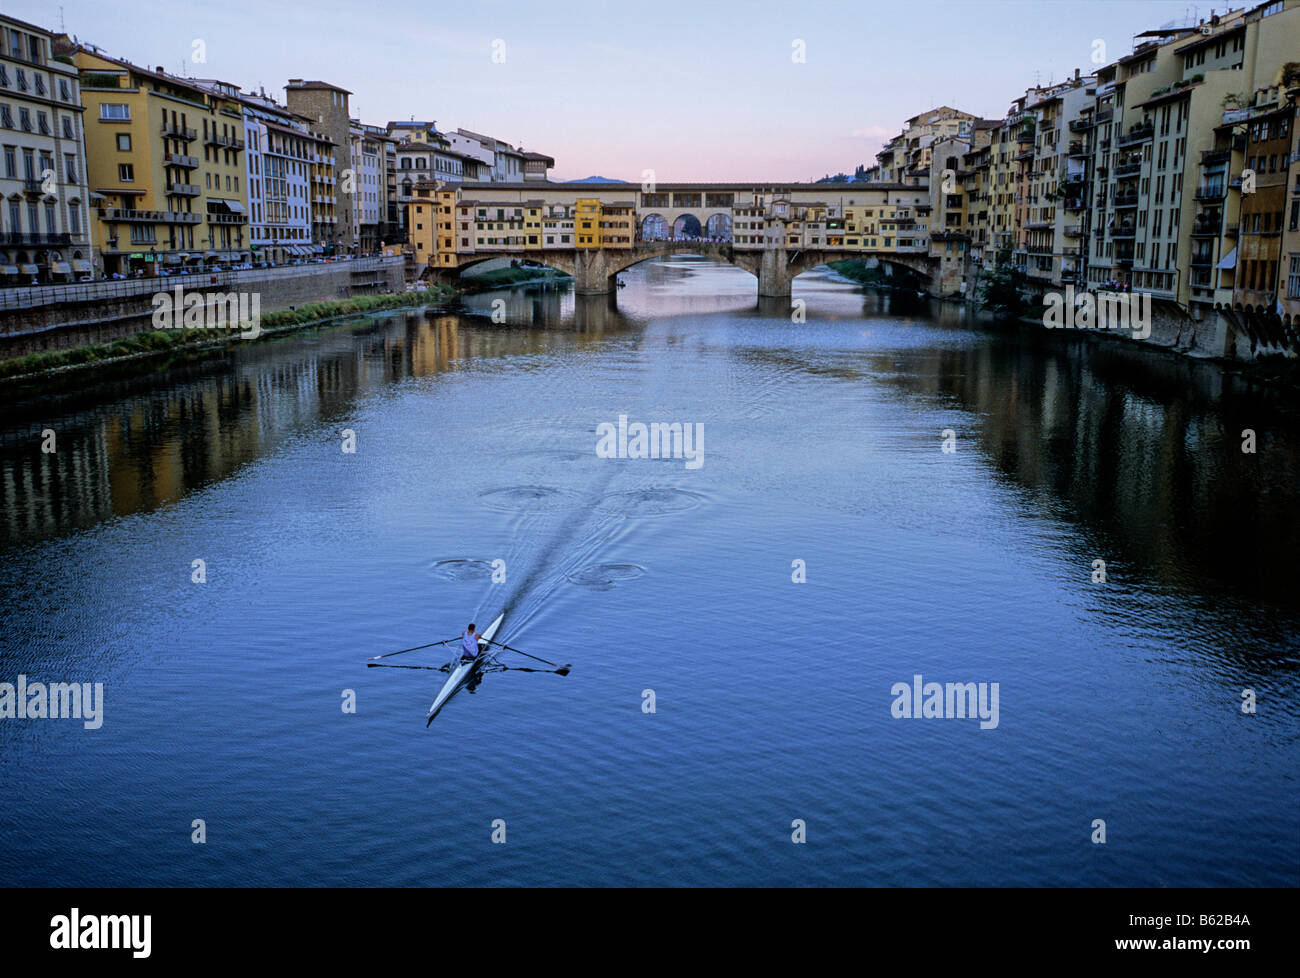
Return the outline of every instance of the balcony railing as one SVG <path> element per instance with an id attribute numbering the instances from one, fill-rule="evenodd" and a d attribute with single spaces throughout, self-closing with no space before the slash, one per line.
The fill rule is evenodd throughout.
<path id="1" fill-rule="evenodd" d="M 1201 165 L 1207 166 L 1229 161 L 1231 157 L 1232 150 L 1228 148 L 1203 151 L 1201 155 Z"/>
<path id="2" fill-rule="evenodd" d="M 1154 126 L 1147 123 L 1139 123 L 1131 128 L 1127 133 L 1119 136 L 1117 142 L 1118 146 L 1122 147 L 1138 143 L 1152 137 Z"/>
<path id="3" fill-rule="evenodd" d="M 1136 232 L 1136 227 L 1133 225 L 1124 225 L 1115 227 L 1110 230 L 1110 237 L 1115 240 L 1130 239 L 1134 237 Z"/>
<path id="4" fill-rule="evenodd" d="M 1138 193 L 1130 193 L 1128 194 L 1118 194 L 1113 197 L 1112 204 L 1115 209 L 1126 209 L 1136 207 L 1138 202 Z"/>
<path id="5" fill-rule="evenodd" d="M 49 247 L 64 247 L 71 244 L 71 237 L 69 233 L 9 232 L 0 232 L 0 244 L 11 246 Z"/>
<path id="6" fill-rule="evenodd" d="M 164 164 L 171 165 L 191 169 L 198 168 L 199 164 L 197 157 L 183 154 L 167 153 L 164 157 Z"/>
<path id="7" fill-rule="evenodd" d="M 221 134 L 213 130 L 205 137 L 204 141 L 206 145 L 212 145 L 231 149 L 240 150 L 244 149 L 245 142 L 242 138 Z"/>
<path id="8" fill-rule="evenodd" d="M 168 183 L 167 195 L 174 195 L 194 197 L 200 196 L 201 188 L 196 184 L 178 183 Z"/>
<path id="9" fill-rule="evenodd" d="M 193 140 L 197 138 L 197 131 L 193 129 L 169 122 L 164 121 L 161 128 L 161 132 L 165 136 L 187 140 Z"/>
<path id="10" fill-rule="evenodd" d="M 197 212 L 157 211 L 116 208 L 107 208 L 102 213 L 105 222 L 154 223 L 169 223 L 198 224 L 202 219 L 202 214 Z"/>
<path id="11" fill-rule="evenodd" d="M 1117 178 L 1123 178 L 1135 176 L 1140 173 L 1142 165 L 1140 161 L 1135 162 L 1119 164 L 1115 168 L 1115 174 Z"/>
<path id="12" fill-rule="evenodd" d="M 219 225 L 242 225 L 247 223 L 247 215 L 243 214 L 223 213 L 216 213 L 210 212 L 206 215 L 209 223 Z"/>
<path id="13" fill-rule="evenodd" d="M 1199 202 L 1221 200 L 1225 194 L 1225 186 L 1216 184 L 1200 188 L 1195 192 L 1194 199 Z"/>
<path id="14" fill-rule="evenodd" d="M 1077 119 L 1069 122 L 1068 127 L 1072 132 L 1082 133 L 1093 127 L 1094 123 L 1091 119 Z"/>
<path id="15" fill-rule="evenodd" d="M 1067 155 L 1073 157 L 1085 156 L 1088 155 L 1088 151 L 1085 147 L 1084 143 L 1080 142 L 1072 142 L 1068 148 Z"/>
<path id="16" fill-rule="evenodd" d="M 1079 198 L 1067 198 L 1064 203 L 1064 208 L 1067 210 L 1081 210 L 1085 209 L 1086 205 L 1083 199 Z"/>

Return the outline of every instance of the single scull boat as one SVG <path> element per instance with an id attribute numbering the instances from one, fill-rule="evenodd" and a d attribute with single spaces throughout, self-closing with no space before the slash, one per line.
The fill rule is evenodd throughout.
<path id="1" fill-rule="evenodd" d="M 473 660 L 461 663 L 453 669 L 451 674 L 433 702 L 427 716 L 427 726 L 451 697 L 483 670 L 493 657 L 489 643 L 494 637 L 501 625 L 504 618 L 504 611 L 479 635 L 479 655 Z"/>

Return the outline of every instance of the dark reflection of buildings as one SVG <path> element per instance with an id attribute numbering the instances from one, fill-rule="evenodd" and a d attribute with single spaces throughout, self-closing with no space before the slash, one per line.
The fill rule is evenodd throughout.
<path id="1" fill-rule="evenodd" d="M 358 395 L 407 378 L 421 378 L 462 369 L 473 358 L 528 356 L 555 349 L 557 341 L 576 348 L 597 344 L 606 334 L 633 328 L 618 310 L 614 296 L 575 296 L 557 291 L 515 289 L 471 298 L 505 300 L 507 321 L 425 311 L 404 312 L 268 343 L 240 347 L 214 361 L 184 364 L 154 376 L 82 382 L 82 386 L 6 406 L 4 429 L 0 429 L 0 546 L 57 535 L 120 515 L 149 510 L 181 498 L 186 492 L 221 479 L 270 452 L 293 432 L 349 417 Z M 41 432 L 47 427 L 56 431 L 56 453 L 41 453 Z"/>
<path id="2" fill-rule="evenodd" d="M 798 350 L 745 351 L 745 355 L 779 359 L 786 366 L 854 382 L 882 384 L 907 396 L 962 409 L 971 419 L 961 438 L 975 437 L 979 451 L 1009 483 L 1029 491 L 1041 513 L 1076 523 L 1086 535 L 1094 556 L 1164 584 L 1261 601 L 1300 611 L 1300 435 L 1294 423 L 1294 409 L 1211 364 L 1121 346 L 1124 340 L 1068 337 L 1016 327 L 1004 334 L 979 328 L 972 343 L 847 355 L 837 365 L 803 360 Z M 867 293 L 865 314 L 912 315 L 955 328 L 969 325 L 967 313 L 950 306 L 911 303 L 907 297 Z M 1256 431 L 1257 454 L 1242 453 L 1242 429 Z"/>

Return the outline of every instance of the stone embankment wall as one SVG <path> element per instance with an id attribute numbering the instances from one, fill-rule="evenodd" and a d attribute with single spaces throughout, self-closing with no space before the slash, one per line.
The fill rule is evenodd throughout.
<path id="1" fill-rule="evenodd" d="M 262 314 L 316 302 L 337 300 L 367 294 L 402 291 L 405 278 L 402 256 L 221 273 L 31 288 L 0 290 L 0 360 L 32 353 L 104 343 L 153 328 L 154 296 L 161 292 L 173 293 L 178 286 L 187 292 L 258 294 Z"/>

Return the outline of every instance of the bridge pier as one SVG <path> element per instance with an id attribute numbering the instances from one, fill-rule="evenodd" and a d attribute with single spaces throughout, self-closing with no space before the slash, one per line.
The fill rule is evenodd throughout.
<path id="1" fill-rule="evenodd" d="M 579 249 L 575 251 L 573 272 L 575 293 L 579 295 L 595 295 L 609 293 L 615 289 L 613 278 L 617 271 L 609 260 L 609 255 L 604 248 L 598 249 Z"/>
<path id="2" fill-rule="evenodd" d="M 783 249 L 767 250 L 762 252 L 757 274 L 758 280 L 758 296 L 763 297 L 787 298 L 792 295 L 792 281 L 794 276 L 789 264 L 787 250 Z"/>

